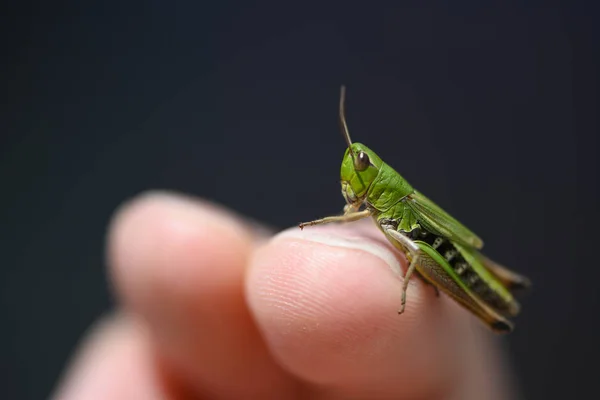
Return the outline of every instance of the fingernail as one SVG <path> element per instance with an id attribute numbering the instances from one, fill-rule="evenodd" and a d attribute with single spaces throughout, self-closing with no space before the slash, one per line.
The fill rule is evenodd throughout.
<path id="1" fill-rule="evenodd" d="M 397 256 L 387 247 L 376 240 L 350 231 L 337 229 L 335 230 L 327 228 L 313 228 L 302 230 L 298 228 L 290 228 L 275 236 L 272 240 L 295 239 L 318 243 L 334 247 L 352 249 L 363 251 L 379 258 L 387 264 L 394 274 L 402 276 L 402 271 L 401 264 Z"/>

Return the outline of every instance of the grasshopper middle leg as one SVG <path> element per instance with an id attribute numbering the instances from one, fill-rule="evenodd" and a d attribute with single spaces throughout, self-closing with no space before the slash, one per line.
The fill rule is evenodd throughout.
<path id="1" fill-rule="evenodd" d="M 401 314 L 404 312 L 406 303 L 406 295 L 408 287 L 408 284 L 412 275 L 415 271 L 418 264 L 421 253 L 419 246 L 410 239 L 393 228 L 385 227 L 384 228 L 385 233 L 411 255 L 411 260 L 408 268 L 404 276 L 401 299 L 401 306 L 397 314 Z"/>

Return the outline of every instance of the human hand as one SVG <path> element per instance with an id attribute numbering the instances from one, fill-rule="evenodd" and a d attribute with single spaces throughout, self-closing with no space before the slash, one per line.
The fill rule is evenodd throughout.
<path id="1" fill-rule="evenodd" d="M 108 235 L 109 272 L 120 307 L 118 313 L 100 323 L 84 344 L 54 396 L 58 399 L 309 399 L 382 398 L 407 399 L 512 399 L 511 385 L 505 363 L 491 334 L 473 317 L 443 294 L 438 298 L 432 288 L 416 277 L 410 281 L 404 315 L 396 314 L 401 300 L 401 271 L 406 271 L 405 259 L 389 245 L 371 221 L 309 228 L 301 231 L 296 227 L 272 237 L 223 209 L 203 201 L 160 193 L 149 193 L 125 205 L 115 216 Z"/>

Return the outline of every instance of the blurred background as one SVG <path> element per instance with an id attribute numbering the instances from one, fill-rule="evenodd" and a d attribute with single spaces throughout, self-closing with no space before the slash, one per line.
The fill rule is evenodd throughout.
<path id="1" fill-rule="evenodd" d="M 485 239 L 487 255 L 533 278 L 534 290 L 522 298 L 523 310 L 514 333 L 505 340 L 524 397 L 530 399 L 576 398 L 596 391 L 599 323 L 597 242 L 598 206 L 598 29 L 590 6 L 575 2 L 475 2 L 406 2 L 394 7 L 325 3 L 318 6 L 240 2 L 90 2 L 43 2 L 1 6 L 0 145 L 0 293 L 1 297 L 0 362 L 1 397 L 8 399 L 47 398 L 86 328 L 114 306 L 105 273 L 104 246 L 107 223 L 117 205 L 145 190 L 159 188 L 179 191 L 211 199 L 278 228 L 341 211 L 344 203 L 339 186 L 339 168 L 344 147 L 337 120 L 339 85 L 347 84 L 347 119 L 354 139 L 367 144 L 406 178 Z"/>

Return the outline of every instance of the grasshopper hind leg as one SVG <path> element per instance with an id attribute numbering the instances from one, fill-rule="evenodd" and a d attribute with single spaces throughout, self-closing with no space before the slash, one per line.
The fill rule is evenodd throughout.
<path id="1" fill-rule="evenodd" d="M 424 280 L 437 287 L 477 316 L 489 327 L 497 333 L 508 333 L 512 331 L 514 325 L 496 310 L 478 298 L 460 282 L 452 277 L 452 268 L 442 256 L 436 253 L 435 249 L 427 245 L 419 245 L 393 227 L 382 224 L 381 228 L 393 245 L 411 258 L 411 264 L 405 275 L 405 281 L 403 285 L 402 304 L 401 312 L 406 302 L 406 290 L 411 273 L 411 268 L 416 270 L 418 262 L 418 274 L 423 276 Z"/>
<path id="2" fill-rule="evenodd" d="M 438 288 L 434 283 L 430 282 L 427 278 L 417 271 L 418 274 L 425 283 L 433 289 L 436 296 L 437 297 L 439 298 L 440 294 L 440 292 Z"/>

